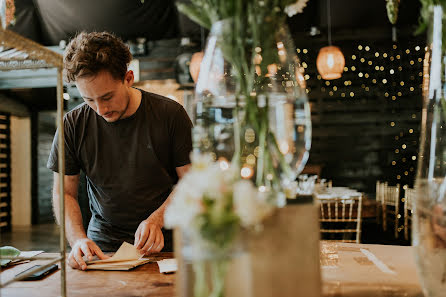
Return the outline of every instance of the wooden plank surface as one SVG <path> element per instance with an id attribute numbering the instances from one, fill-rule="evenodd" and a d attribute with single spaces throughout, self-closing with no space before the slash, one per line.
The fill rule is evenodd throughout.
<path id="1" fill-rule="evenodd" d="M 175 275 L 171 274 L 160 274 L 158 266 L 155 262 L 141 266 L 129 271 L 80 271 L 67 267 L 67 291 L 69 297 L 87 297 L 101 296 L 114 297 L 149 296 L 170 297 L 175 295 L 174 285 Z M 34 281 L 26 281 L 16 282 L 0 290 L 0 296 L 4 297 L 9 296 L 20 297 L 43 296 L 47 297 L 60 296 L 60 270 L 42 280 Z M 1 273 L 1 281 L 4 282 L 11 278 L 16 274 L 34 265 L 38 264 L 43 260 L 39 260 L 6 269 Z M 173 253 L 158 253 L 154 259 L 160 260 L 164 258 L 173 258 Z"/>
<path id="2" fill-rule="evenodd" d="M 413 247 L 407 246 L 375 245 L 321 242 L 321 268 L 323 284 L 323 297 L 371 297 L 384 296 L 395 297 L 400 296 L 411 297 L 423 297 L 423 295 L 416 272 L 415 260 Z M 366 254 L 361 250 L 365 250 L 374 255 L 378 260 L 389 268 L 393 273 L 389 273 L 383 270 L 374 263 L 368 259 Z"/>
<path id="3" fill-rule="evenodd" d="M 321 242 L 321 255 L 320 260 L 322 276 L 322 292 L 324 297 L 361 297 L 392 296 L 423 297 L 416 273 L 414 256 L 412 247 L 402 246 L 371 245 Z M 129 271 L 80 271 L 68 268 L 67 273 L 68 296 L 96 297 L 94 296 L 123 297 L 150 296 L 175 297 L 175 274 L 164 275 L 160 274 L 156 263 L 150 263 Z M 0 296 L 5 297 L 13 296 L 18 297 L 43 296 L 47 297 L 60 296 L 60 272 L 55 272 L 43 280 L 28 282 L 16 282 L 0 291 Z M 3 270 L 0 276 L 2 281 L 5 281 L 17 273 L 38 263 L 34 262 L 20 265 Z M 365 249 L 374 255 L 396 273 L 390 274 L 384 272 L 367 258 L 361 249 Z M 157 259 L 168 258 L 174 256 L 170 253 L 161 253 L 157 255 Z M 277 276 L 277 278 L 290 279 L 297 276 L 284 273 Z M 302 264 L 300 267 L 305 270 L 306 266 Z"/>

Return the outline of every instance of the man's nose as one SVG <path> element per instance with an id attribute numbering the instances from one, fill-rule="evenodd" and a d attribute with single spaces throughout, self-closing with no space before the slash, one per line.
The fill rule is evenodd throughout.
<path id="1" fill-rule="evenodd" d="M 97 103 L 96 105 L 97 109 L 97 113 L 101 116 L 105 115 L 108 111 L 108 107 L 105 104 L 101 103 Z"/>

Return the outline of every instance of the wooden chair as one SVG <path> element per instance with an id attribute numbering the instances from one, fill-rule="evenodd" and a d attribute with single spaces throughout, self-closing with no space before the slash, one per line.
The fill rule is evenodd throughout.
<path id="1" fill-rule="evenodd" d="M 405 189 L 404 202 L 404 231 L 405 239 L 409 241 L 409 229 L 411 228 L 413 209 L 413 204 L 415 200 L 415 196 L 416 192 L 415 189 L 412 189 L 408 187 Z"/>
<path id="2" fill-rule="evenodd" d="M 394 225 L 394 234 L 395 238 L 398 238 L 399 219 L 401 215 L 399 214 L 400 194 L 400 185 L 398 184 L 395 186 L 388 186 L 386 182 L 383 187 L 383 196 L 382 204 L 383 230 L 387 232 L 387 226 L 389 219 L 393 221 Z"/>
<path id="3" fill-rule="evenodd" d="M 376 184 L 376 198 L 375 198 L 378 203 L 377 204 L 377 214 L 376 218 L 377 222 L 378 225 L 382 225 L 383 217 L 383 210 L 382 206 L 384 202 L 384 195 L 385 189 L 387 186 L 387 182 L 383 182 L 377 181 Z"/>
<path id="4" fill-rule="evenodd" d="M 360 243 L 361 227 L 362 197 L 361 195 L 356 197 L 341 197 L 322 199 L 318 199 L 320 206 L 320 228 L 321 238 L 324 240 L 332 240 L 336 241 Z M 327 238 L 329 234 L 334 235 L 335 238 Z M 343 238 L 339 238 L 341 234 Z"/>

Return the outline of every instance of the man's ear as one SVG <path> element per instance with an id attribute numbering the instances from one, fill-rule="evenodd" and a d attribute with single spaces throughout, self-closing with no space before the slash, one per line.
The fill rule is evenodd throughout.
<path id="1" fill-rule="evenodd" d="M 124 82 L 128 87 L 131 87 L 133 85 L 134 81 L 134 74 L 132 70 L 128 70 L 126 74 L 125 73 Z"/>

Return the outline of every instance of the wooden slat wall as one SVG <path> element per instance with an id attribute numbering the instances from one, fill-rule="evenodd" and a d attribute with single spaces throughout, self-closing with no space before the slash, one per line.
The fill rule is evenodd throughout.
<path id="1" fill-rule="evenodd" d="M 425 42 L 418 40 L 402 42 L 394 45 L 388 39 L 380 42 L 366 44 L 356 41 L 344 41 L 338 45 L 344 53 L 347 68 L 340 79 L 329 81 L 322 80 L 317 71 L 315 63 L 319 49 L 327 44 L 308 44 L 308 46 L 298 46 L 298 55 L 302 63 L 306 67 L 307 91 L 311 105 L 313 133 L 309 164 L 322 166 L 322 178 L 332 179 L 334 185 L 350 186 L 368 193 L 374 193 L 376 179 L 385 180 L 392 184 L 400 183 L 412 185 L 415 177 L 417 158 L 422 100 L 421 84 Z"/>
<path id="2" fill-rule="evenodd" d="M 1 232 L 11 230 L 11 180 L 10 176 L 11 172 L 11 155 L 10 146 L 11 142 L 10 137 L 10 114 L 0 112 L 0 228 Z"/>

